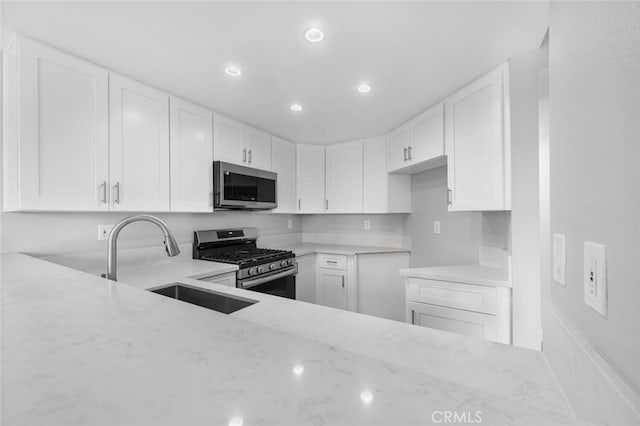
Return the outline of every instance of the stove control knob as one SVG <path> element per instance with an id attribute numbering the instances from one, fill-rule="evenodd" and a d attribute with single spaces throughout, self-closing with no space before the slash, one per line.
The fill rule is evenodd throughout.
<path id="1" fill-rule="evenodd" d="M 264 272 L 264 268 L 261 266 L 260 265 L 257 269 L 258 274 L 259 273 L 263 273 Z"/>
<path id="2" fill-rule="evenodd" d="M 289 259 L 288 262 L 289 265 L 293 265 L 294 263 L 294 259 Z"/>
<path id="3" fill-rule="evenodd" d="M 251 268 L 250 270 L 249 268 L 248 275 L 249 275 L 252 276 L 250 275 L 255 275 L 256 272 L 255 268 Z"/>
<path id="4" fill-rule="evenodd" d="M 277 267 L 278 266 L 274 263 L 273 263 L 269 265 L 269 269 L 271 270 L 275 270 Z"/>
<path id="5" fill-rule="evenodd" d="M 286 267 L 288 263 L 286 262 L 288 261 L 284 260 L 280 263 L 281 267 Z"/>

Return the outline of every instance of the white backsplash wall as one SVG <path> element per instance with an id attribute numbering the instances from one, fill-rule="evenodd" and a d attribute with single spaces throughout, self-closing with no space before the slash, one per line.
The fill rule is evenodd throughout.
<path id="1" fill-rule="evenodd" d="M 106 241 L 97 241 L 98 225 L 113 224 L 119 220 L 135 213 L 2 213 L 1 248 L 3 252 L 24 252 L 38 254 L 59 254 L 102 251 L 106 251 Z M 224 212 L 189 214 L 183 213 L 153 214 L 165 221 L 179 243 L 191 243 L 193 239 L 193 231 L 200 229 L 212 229 L 232 227 L 256 227 L 260 238 L 268 239 L 281 234 L 293 234 L 300 240 L 301 218 L 298 216 L 257 212 Z M 126 248 L 151 247 L 157 246 L 162 249 L 162 233 L 156 226 L 150 223 L 141 222 L 131 224 L 122 230 L 119 240 L 119 247 Z M 288 220 L 292 220 L 292 229 L 288 229 Z"/>
<path id="2" fill-rule="evenodd" d="M 324 215 L 308 215 L 302 216 L 303 242 L 356 245 L 397 247 L 408 247 L 403 230 L 403 220 L 406 214 L 328 214 Z M 364 230 L 364 220 L 371 221 L 371 230 Z"/>
<path id="3" fill-rule="evenodd" d="M 490 246 L 510 250 L 510 212 L 449 212 L 447 204 L 447 170 L 445 166 L 412 175 L 412 213 L 405 218 L 404 233 L 410 238 L 412 267 L 474 263 L 478 263 L 478 250 L 480 246 Z M 441 234 L 433 234 L 433 221 L 439 221 Z"/>

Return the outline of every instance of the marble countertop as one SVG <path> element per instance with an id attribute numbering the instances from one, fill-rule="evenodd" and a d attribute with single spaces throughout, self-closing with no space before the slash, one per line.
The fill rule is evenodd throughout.
<path id="1" fill-rule="evenodd" d="M 472 264 L 470 265 L 460 265 L 429 267 L 424 267 L 403 269 L 398 272 L 403 276 L 453 282 L 496 287 L 512 287 L 508 270 L 504 268 L 500 268 L 478 264 Z"/>
<path id="2" fill-rule="evenodd" d="M 254 305 L 227 316 L 86 273 L 24 255 L 2 255 L 3 313 L 2 331 L 3 395 L 2 424 L 175 425 L 224 425 L 242 417 L 244 425 L 435 424 L 437 412 L 454 410 L 468 415 L 480 411 L 483 423 L 494 425 L 536 425 L 577 424 L 542 354 L 397 322 L 184 278 L 182 282 L 258 300 Z"/>
<path id="3" fill-rule="evenodd" d="M 354 245 L 333 244 L 319 243 L 301 243 L 299 244 L 289 245 L 285 244 L 279 248 L 291 250 L 298 256 L 302 256 L 315 253 L 322 253 L 340 255 L 356 255 L 382 253 L 410 253 L 410 249 L 393 247 L 360 246 Z"/>

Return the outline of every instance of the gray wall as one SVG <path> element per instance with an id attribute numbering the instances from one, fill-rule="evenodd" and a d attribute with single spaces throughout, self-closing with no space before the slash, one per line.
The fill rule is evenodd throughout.
<path id="1" fill-rule="evenodd" d="M 97 227 L 101 224 L 113 224 L 118 220 L 129 215 L 125 213 L 1 213 L 2 230 L 1 235 L 1 246 L 2 252 L 22 251 L 37 254 L 63 254 L 106 250 L 106 241 L 97 241 Z M 297 232 L 301 230 L 301 218 L 290 215 L 244 212 L 216 212 L 208 214 L 185 214 L 177 213 L 156 215 L 166 222 L 179 243 L 192 242 L 193 237 L 192 232 L 196 229 L 211 229 L 229 227 L 252 226 L 258 228 L 260 236 Z M 128 226 L 121 233 L 119 247 L 125 248 L 162 246 L 162 235 L 155 225 L 147 223 L 136 223 Z M 287 228 L 288 219 L 293 220 L 292 229 Z"/>
<path id="2" fill-rule="evenodd" d="M 449 212 L 447 205 L 447 180 L 446 166 L 412 175 L 411 189 L 412 195 L 412 213 L 405 217 L 404 232 L 411 237 L 411 267 L 474 263 L 478 262 L 478 248 L 483 245 L 508 249 L 510 240 L 509 218 L 510 214 L 506 212 Z M 440 221 L 441 234 L 433 234 L 433 222 L 436 220 Z"/>
<path id="3" fill-rule="evenodd" d="M 569 2 L 552 2 L 550 25 L 550 136 L 551 232 L 565 234 L 567 239 L 567 287 L 551 284 L 551 302 L 575 323 L 610 364 L 636 391 L 640 393 L 640 335 L 637 328 L 640 323 L 640 279 L 638 273 L 640 262 L 640 175 L 638 162 L 640 158 L 640 4 L 636 2 L 577 3 Z M 601 242 L 607 246 L 608 276 L 608 318 L 604 318 L 586 306 L 583 301 L 583 241 Z"/>

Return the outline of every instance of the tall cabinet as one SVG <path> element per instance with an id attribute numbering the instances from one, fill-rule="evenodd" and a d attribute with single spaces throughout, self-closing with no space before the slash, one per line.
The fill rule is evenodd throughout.
<path id="1" fill-rule="evenodd" d="M 273 135 L 271 144 L 272 154 L 271 152 L 272 164 L 271 171 L 277 173 L 277 208 L 272 212 L 281 213 L 292 213 L 296 211 L 296 149 L 294 144 L 274 136 Z"/>
<path id="2" fill-rule="evenodd" d="M 460 90 L 445 101 L 447 162 L 448 166 L 449 211 L 482 210 L 507 210 L 511 209 L 510 144 L 508 88 L 509 66 L 505 64 Z"/>
<path id="3" fill-rule="evenodd" d="M 325 209 L 325 147 L 320 145 L 306 145 L 298 144 L 296 147 L 297 205 L 296 213 L 323 213 Z"/>
<path id="4" fill-rule="evenodd" d="M 5 52 L 5 107 L 6 111 L 4 148 L 5 210 L 56 210 L 91 211 L 108 209 L 109 152 L 108 129 L 108 72 L 101 68 L 28 39 L 17 36 Z"/>
<path id="5" fill-rule="evenodd" d="M 170 151 L 171 211 L 182 212 L 209 212 L 213 210 L 212 193 L 212 172 L 213 153 L 212 132 L 213 116 L 211 111 L 185 101 L 175 97 L 170 97 Z"/>
<path id="6" fill-rule="evenodd" d="M 355 213 L 362 212 L 363 204 L 362 190 L 363 186 L 363 141 L 356 141 L 334 144 L 326 146 L 326 180 L 325 211 L 328 213 Z"/>
<path id="7" fill-rule="evenodd" d="M 109 83 L 110 98 L 109 109 L 110 159 L 111 209 L 125 211 L 168 211 L 170 182 L 169 163 L 169 99 L 168 94 L 116 74 L 110 74 Z"/>

